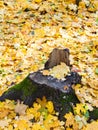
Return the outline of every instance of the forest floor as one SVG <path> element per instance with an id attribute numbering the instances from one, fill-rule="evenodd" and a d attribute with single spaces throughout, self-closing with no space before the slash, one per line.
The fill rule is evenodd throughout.
<path id="1" fill-rule="evenodd" d="M 93 106 L 98 108 L 98 0 L 83 0 L 79 3 L 78 12 L 76 15 L 77 6 L 74 4 L 74 0 L 65 1 L 61 0 L 5 0 L 1 0 L 0 3 L 0 95 L 13 85 L 17 84 L 25 78 L 30 72 L 34 72 L 44 67 L 44 64 L 47 60 L 50 52 L 55 48 L 68 48 L 70 51 L 70 61 L 73 66 L 73 69 L 79 73 L 82 77 L 82 86 L 78 85 L 75 86 L 75 92 L 77 96 L 81 103 L 73 108 L 75 114 L 69 113 L 65 115 L 66 121 L 67 122 L 61 121 L 57 118 L 59 113 L 55 112 L 54 107 L 52 102 L 43 97 L 43 99 L 39 99 L 29 108 L 25 105 L 18 101 L 18 102 L 6 100 L 5 102 L 0 102 L 0 130 L 64 130 L 66 126 L 66 130 L 98 130 L 98 121 L 93 121 L 88 124 L 86 115 L 88 110 L 93 110 Z"/>

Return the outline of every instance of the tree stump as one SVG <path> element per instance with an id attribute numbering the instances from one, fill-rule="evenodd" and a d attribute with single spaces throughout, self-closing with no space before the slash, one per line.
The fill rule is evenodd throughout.
<path id="1" fill-rule="evenodd" d="M 79 103 L 79 101 L 72 87 L 75 84 L 80 84 L 81 82 L 81 76 L 76 72 L 71 72 L 71 71 L 65 76 L 65 80 L 59 79 L 56 78 L 50 75 L 43 75 L 42 70 L 39 70 L 39 71 L 32 73 L 31 73 L 21 82 L 20 83 L 13 86 L 1 95 L 0 100 L 0 101 L 4 101 L 5 99 L 16 100 L 14 101 L 18 100 L 23 101 L 25 105 L 31 106 L 36 99 L 37 98 L 41 98 L 44 96 L 46 96 L 47 100 L 49 100 L 53 101 L 56 112 L 57 111 L 60 113 L 59 118 L 62 119 L 64 115 L 65 114 L 70 111 L 73 111 L 72 107 L 72 103 L 74 105 L 77 103 Z M 70 66 L 69 55 L 69 50 L 67 49 L 54 49 L 51 53 L 48 60 L 45 65 L 45 69 L 48 69 L 53 67 L 59 64 L 62 62 L 66 63 L 67 66 Z"/>

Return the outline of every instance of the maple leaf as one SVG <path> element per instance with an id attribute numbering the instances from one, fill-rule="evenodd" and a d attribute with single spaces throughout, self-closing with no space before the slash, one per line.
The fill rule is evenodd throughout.
<path id="1" fill-rule="evenodd" d="M 46 119 L 45 119 L 43 123 L 46 129 L 56 128 L 56 127 L 60 126 L 60 122 L 56 116 L 49 114 L 48 115 Z"/>
<path id="2" fill-rule="evenodd" d="M 40 37 L 44 37 L 45 35 L 45 31 L 42 29 L 36 29 L 35 31 L 35 35 L 37 38 Z"/>
<path id="3" fill-rule="evenodd" d="M 70 72 L 69 68 L 65 63 L 61 62 L 60 65 L 55 66 L 49 70 L 44 70 L 42 71 L 43 75 L 50 75 L 56 78 L 60 79 L 64 79 L 65 76 Z"/>
<path id="4" fill-rule="evenodd" d="M 32 130 L 45 130 L 40 124 L 36 123 L 34 125 L 33 123 Z"/>
<path id="5" fill-rule="evenodd" d="M 36 101 L 42 106 L 40 107 L 45 107 L 47 103 L 47 100 L 45 96 L 43 96 L 42 100 L 39 98 L 36 99 Z"/>
<path id="6" fill-rule="evenodd" d="M 28 124 L 26 120 L 24 119 L 20 119 L 15 121 L 14 122 L 14 127 L 19 130 L 25 130 L 26 129 L 27 130 L 28 128 Z"/>
<path id="7" fill-rule="evenodd" d="M 81 104 L 76 104 L 76 107 L 74 107 L 74 113 L 78 115 L 85 115 L 86 111 L 87 113 L 88 107 L 84 104 L 83 104 L 79 103 Z"/>
<path id="8" fill-rule="evenodd" d="M 24 115 L 26 112 L 26 110 L 28 106 L 23 104 L 23 102 L 20 102 L 18 99 L 17 105 L 15 107 L 15 112 L 19 114 L 20 115 Z"/>
<path id="9" fill-rule="evenodd" d="M 12 120 L 8 119 L 4 118 L 6 119 L 0 120 L 0 127 L 3 129 L 9 125 L 9 121 L 10 123 L 11 121 Z"/>
<path id="10" fill-rule="evenodd" d="M 34 116 L 35 120 L 39 120 L 39 119 L 41 115 L 40 111 L 41 107 L 41 105 L 37 103 L 34 102 L 33 104 L 33 108 L 28 108 L 27 110 L 27 114 L 32 114 Z"/>
<path id="11" fill-rule="evenodd" d="M 72 128 L 74 130 L 79 130 L 79 128 L 78 124 L 75 120 L 74 115 L 70 112 L 68 113 L 64 116 L 66 118 L 65 127 L 68 128 Z"/>
<path id="12" fill-rule="evenodd" d="M 1 119 L 7 116 L 10 112 L 10 110 L 5 108 L 0 108 L 0 119 Z"/>
<path id="13" fill-rule="evenodd" d="M 79 129 L 83 128 L 83 126 L 87 125 L 87 122 L 85 117 L 84 116 L 80 117 L 81 116 L 77 115 L 75 117 L 76 122 L 79 124 Z"/>
<path id="14" fill-rule="evenodd" d="M 84 126 L 82 130 L 98 130 L 98 121 L 95 121 L 91 122 L 92 123 L 85 125 L 87 126 Z"/>
<path id="15" fill-rule="evenodd" d="M 5 106 L 5 108 L 12 110 L 15 108 L 15 102 L 10 100 L 6 99 Z"/>
<path id="16" fill-rule="evenodd" d="M 46 105 L 47 110 L 48 108 L 49 113 L 51 113 L 52 114 L 54 110 L 54 107 L 52 102 L 50 101 L 48 101 Z"/>

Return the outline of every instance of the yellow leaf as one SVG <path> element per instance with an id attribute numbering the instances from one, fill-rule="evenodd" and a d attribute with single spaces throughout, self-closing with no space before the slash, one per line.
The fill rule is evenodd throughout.
<path id="1" fill-rule="evenodd" d="M 47 103 L 46 97 L 44 95 L 41 101 L 40 97 L 39 99 L 38 97 L 36 101 L 41 105 L 41 107 L 45 107 Z"/>
<path id="2" fill-rule="evenodd" d="M 1 108 L 0 111 L 0 119 L 4 118 L 5 117 L 9 114 L 10 110 L 5 108 Z"/>
<path id="3" fill-rule="evenodd" d="M 80 1 L 82 2 L 79 3 L 79 7 L 80 9 L 85 8 L 85 2 Z"/>
<path id="4" fill-rule="evenodd" d="M 50 114 L 49 114 L 46 119 L 45 121 L 44 119 L 44 125 L 47 130 L 51 130 L 49 129 L 56 127 L 60 125 L 60 122 L 59 122 L 57 117 Z"/>
<path id="5" fill-rule="evenodd" d="M 45 130 L 40 124 L 36 123 L 35 123 L 32 128 L 32 130 Z"/>
<path id="6" fill-rule="evenodd" d="M 4 7 L 4 2 L 2 1 L 0 1 L 0 8 L 3 7 Z"/>
<path id="7" fill-rule="evenodd" d="M 45 31 L 42 29 L 37 29 L 33 32 L 35 32 L 35 36 L 38 37 L 44 37 L 45 35 Z"/>
<path id="8" fill-rule="evenodd" d="M 37 103 L 33 103 L 33 108 L 28 108 L 27 110 L 27 114 L 33 114 L 33 115 L 35 119 L 35 120 L 39 120 L 40 116 L 41 115 L 39 111 L 41 107 L 41 105 Z"/>
<path id="9" fill-rule="evenodd" d="M 72 130 L 79 130 L 78 127 L 79 129 L 78 124 L 75 120 L 74 115 L 70 112 L 68 113 L 64 116 L 66 119 L 66 121 L 65 126 L 68 128 L 70 128 L 71 126 Z"/>
<path id="10" fill-rule="evenodd" d="M 13 130 L 13 126 L 11 125 L 9 125 L 8 128 L 8 130 Z"/>
<path id="11" fill-rule="evenodd" d="M 34 0 L 35 2 L 39 3 L 43 0 Z"/>
<path id="12" fill-rule="evenodd" d="M 81 130 L 98 130 L 98 120 L 96 121 L 94 121 L 89 124 L 88 124 Z"/>
<path id="13" fill-rule="evenodd" d="M 15 106 L 14 102 L 15 104 L 15 102 L 11 100 L 6 99 L 5 106 L 5 108 L 12 110 L 14 110 Z"/>
<path id="14" fill-rule="evenodd" d="M 88 6 L 88 11 L 93 12 L 95 12 L 97 10 L 94 4 L 90 4 L 89 8 Z"/>
<path id="15" fill-rule="evenodd" d="M 28 128 L 28 124 L 26 120 L 22 119 L 20 120 L 15 120 L 14 124 L 16 127 L 17 128 L 19 129 L 17 130 L 24 130 Z"/>
<path id="16" fill-rule="evenodd" d="M 52 102 L 50 101 L 48 101 L 46 105 L 47 108 L 50 114 L 51 113 L 54 111 L 54 107 Z"/>
<path id="17" fill-rule="evenodd" d="M 75 106 L 74 109 L 75 114 L 80 115 L 85 114 L 88 109 L 86 105 L 84 104 L 83 104 L 79 103 L 81 104 L 76 104 L 76 108 Z"/>

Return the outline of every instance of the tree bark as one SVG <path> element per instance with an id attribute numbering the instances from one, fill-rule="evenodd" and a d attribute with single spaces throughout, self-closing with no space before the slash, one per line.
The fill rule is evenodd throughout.
<path id="1" fill-rule="evenodd" d="M 69 49 L 65 48 L 67 49 L 60 49 L 54 48 L 56 49 L 52 49 L 54 50 L 50 53 L 48 61 L 45 63 L 45 69 L 53 68 L 53 67 L 58 65 L 62 62 L 63 62 L 67 65 L 70 66 L 69 56 L 70 52 L 69 54 Z"/>

